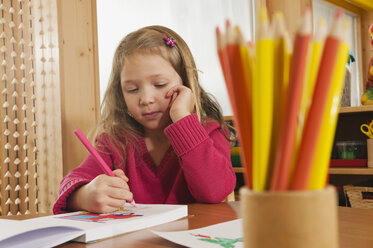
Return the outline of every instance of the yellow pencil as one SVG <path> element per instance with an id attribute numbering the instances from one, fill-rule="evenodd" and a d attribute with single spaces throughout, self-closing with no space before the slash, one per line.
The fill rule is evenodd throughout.
<path id="1" fill-rule="evenodd" d="M 273 102 L 273 40 L 269 32 L 267 12 L 266 8 L 262 7 L 260 10 L 259 21 L 258 21 L 256 50 L 253 74 L 254 74 L 253 93 L 252 92 L 253 102 L 253 189 L 257 191 L 261 191 L 265 189 L 267 175 L 268 163 L 269 159 L 272 128 Z"/>
<path id="2" fill-rule="evenodd" d="M 273 34 L 273 59 L 274 63 L 273 70 L 273 112 L 272 129 L 272 133 L 269 157 L 267 173 L 266 184 L 265 188 L 269 189 L 270 185 L 270 181 L 272 177 L 273 166 L 275 157 L 275 152 L 277 149 L 278 139 L 281 121 L 283 115 L 286 108 L 285 101 L 285 97 L 286 92 L 284 90 L 288 85 L 288 81 L 284 82 L 287 77 L 284 76 L 285 70 L 285 66 L 291 67 L 286 62 L 287 51 L 286 46 L 286 31 L 284 19 L 282 12 L 276 12 L 273 16 L 271 26 L 271 31 Z"/>
<path id="3" fill-rule="evenodd" d="M 323 123 L 320 130 L 320 134 L 317 143 L 314 160 L 312 166 L 308 187 L 308 189 L 321 189 L 325 187 L 328 171 L 330 158 L 334 137 L 338 117 L 338 113 L 344 81 L 349 50 L 346 42 L 347 24 L 345 21 L 341 34 L 341 38 L 343 41 L 340 46 L 338 52 L 337 62 L 333 73 L 331 86 L 323 117 Z"/>

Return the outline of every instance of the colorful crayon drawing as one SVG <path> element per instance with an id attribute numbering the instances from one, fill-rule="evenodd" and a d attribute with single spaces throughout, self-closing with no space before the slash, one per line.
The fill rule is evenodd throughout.
<path id="1" fill-rule="evenodd" d="M 213 238 L 210 236 L 198 234 L 190 234 L 196 237 L 198 237 L 198 240 L 205 241 L 211 243 L 219 244 L 221 247 L 228 248 L 234 248 L 236 243 L 239 242 L 243 242 L 243 237 L 234 239 L 215 237 Z"/>
<path id="2" fill-rule="evenodd" d="M 84 221 L 90 222 L 105 223 L 112 220 L 125 219 L 141 216 L 144 216 L 142 215 L 137 215 L 131 212 L 121 211 L 117 211 L 109 214 L 99 214 L 83 212 L 81 213 L 72 215 L 59 217 L 60 218 L 73 220 Z"/>

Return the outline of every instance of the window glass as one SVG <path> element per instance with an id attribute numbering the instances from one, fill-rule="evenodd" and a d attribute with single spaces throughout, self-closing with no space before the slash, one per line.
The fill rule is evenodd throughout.
<path id="1" fill-rule="evenodd" d="M 360 106 L 360 95 L 359 72 L 357 40 L 357 15 L 350 12 L 345 12 L 345 17 L 349 23 L 349 31 L 348 40 L 349 48 L 355 58 L 355 62 L 350 64 L 348 68 L 351 74 L 350 87 L 347 85 L 345 85 L 345 90 L 349 90 L 349 92 L 345 92 L 345 94 L 350 94 L 350 106 Z M 317 24 L 321 17 L 324 19 L 328 28 L 330 28 L 333 18 L 335 12 L 337 7 L 324 1 L 320 0 L 313 0 L 313 14 L 314 30 L 316 30 Z M 345 80 L 348 81 L 348 79 Z"/>

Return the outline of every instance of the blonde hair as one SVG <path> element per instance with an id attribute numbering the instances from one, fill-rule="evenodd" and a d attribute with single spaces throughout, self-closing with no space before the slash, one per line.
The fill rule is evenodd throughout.
<path id="1" fill-rule="evenodd" d="M 125 150 L 129 138 L 144 135 L 142 126 L 129 115 L 127 107 L 125 103 L 121 87 L 120 74 L 127 57 L 135 53 L 148 53 L 160 55 L 169 62 L 182 79 L 184 86 L 189 87 L 194 95 L 195 101 L 195 111 L 201 123 L 205 122 L 207 118 L 215 120 L 224 126 L 224 122 L 220 107 L 216 101 L 203 90 L 199 83 L 198 72 L 192 55 L 185 41 L 176 33 L 170 29 L 162 26 L 147 26 L 131 33 L 122 39 L 117 48 L 114 55 L 111 74 L 101 107 L 101 115 L 96 130 L 95 135 L 106 133 L 117 148 Z M 164 39 L 164 35 L 173 39 L 176 43 L 174 47 L 167 46 Z"/>

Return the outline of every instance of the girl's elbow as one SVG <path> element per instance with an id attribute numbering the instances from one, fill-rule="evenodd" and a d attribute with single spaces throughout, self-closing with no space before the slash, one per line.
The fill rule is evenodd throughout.
<path id="1" fill-rule="evenodd" d="M 225 198 L 225 196 L 221 194 L 214 194 L 216 195 L 209 194 L 211 195 L 207 194 L 206 195 L 196 198 L 197 202 L 204 203 L 206 203 L 213 204 L 222 202 Z"/>
<path id="2" fill-rule="evenodd" d="M 236 179 L 235 181 L 235 177 L 234 180 L 232 180 L 228 183 L 218 190 L 216 188 L 208 190 L 207 190 L 202 194 L 195 198 L 198 202 L 205 203 L 219 203 L 225 200 L 228 195 L 232 193 L 234 191 Z"/>

